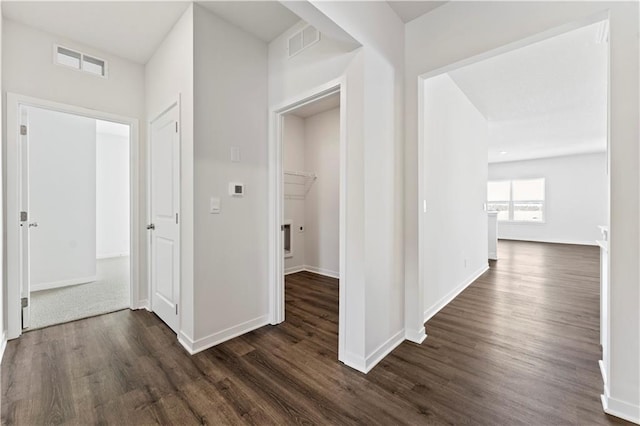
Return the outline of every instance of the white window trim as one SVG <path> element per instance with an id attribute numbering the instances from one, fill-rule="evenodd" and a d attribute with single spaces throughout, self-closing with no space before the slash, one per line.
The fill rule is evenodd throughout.
<path id="1" fill-rule="evenodd" d="M 528 177 L 526 178 L 505 179 L 489 180 L 489 182 L 509 182 L 509 200 L 487 201 L 489 203 L 508 203 L 508 219 L 498 219 L 498 222 L 505 224 L 524 225 L 542 225 L 546 223 L 546 178 L 542 177 Z M 538 221 L 515 220 L 513 219 L 514 215 L 513 184 L 514 181 L 522 181 L 525 180 L 543 180 L 543 200 L 531 200 L 519 201 L 522 202 L 538 202 L 542 201 L 542 219 Z"/>
<path id="2" fill-rule="evenodd" d="M 108 61 L 98 56 L 90 54 L 87 54 L 76 49 L 68 47 L 64 45 L 58 44 L 53 44 L 53 53 L 52 58 L 53 64 L 71 70 L 81 73 L 85 75 L 90 75 L 101 78 L 108 79 Z M 59 48 L 65 49 L 80 54 L 80 67 L 76 68 L 65 64 L 59 63 L 57 59 L 58 51 Z M 90 72 L 83 69 L 83 64 L 85 55 L 86 56 L 103 62 L 104 66 L 104 75 L 102 75 Z"/>

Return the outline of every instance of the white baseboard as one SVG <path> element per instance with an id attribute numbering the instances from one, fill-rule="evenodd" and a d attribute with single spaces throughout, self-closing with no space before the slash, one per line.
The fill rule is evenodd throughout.
<path id="1" fill-rule="evenodd" d="M 146 309 L 146 310 L 151 312 L 150 304 L 148 299 L 138 300 L 137 304 L 132 304 L 131 309 L 134 310 Z"/>
<path id="2" fill-rule="evenodd" d="M 180 332 L 177 337 L 179 341 L 191 355 L 193 355 L 214 346 L 263 326 L 269 324 L 269 319 L 268 315 L 264 315 L 215 333 L 199 339 L 193 340 L 187 336 Z"/>
<path id="3" fill-rule="evenodd" d="M 605 388 L 605 393 L 609 394 L 608 393 L 608 388 L 607 373 L 604 364 L 603 360 L 599 360 L 598 362 L 600 369 L 603 381 L 603 384 Z"/>
<path id="4" fill-rule="evenodd" d="M 405 340 L 405 333 L 404 328 L 392 336 L 375 350 L 373 353 L 366 357 L 365 368 L 365 373 L 368 373 L 372 369 L 390 353 Z"/>
<path id="5" fill-rule="evenodd" d="M 612 398 L 605 394 L 601 394 L 601 400 L 604 412 L 608 414 L 628 421 L 640 425 L 640 405 L 636 405 Z"/>
<path id="6" fill-rule="evenodd" d="M 97 280 L 97 275 L 87 277 L 83 277 L 69 280 L 65 280 L 53 282 L 37 284 L 32 284 L 30 289 L 32 293 L 33 292 L 52 289 L 82 284 L 93 282 Z"/>
<path id="7" fill-rule="evenodd" d="M 464 281 L 429 308 L 424 311 L 424 321 L 425 323 L 448 304 L 479 277 L 486 272 L 489 268 L 488 263 L 473 273 Z"/>
<path id="8" fill-rule="evenodd" d="M 339 272 L 313 266 L 307 265 L 301 265 L 303 266 L 298 266 L 287 268 L 284 273 L 286 275 L 305 271 L 332 278 L 339 279 Z"/>
<path id="9" fill-rule="evenodd" d="M 295 266 L 287 268 L 284 271 L 284 275 L 287 275 L 305 271 L 305 266 L 303 265 L 299 266 Z"/>
<path id="10" fill-rule="evenodd" d="M 339 360 L 346 365 L 362 373 L 366 374 L 372 369 L 393 350 L 405 340 L 405 330 L 403 329 L 392 336 L 368 356 L 364 357 L 355 355 L 345 351 L 344 359 Z"/>
<path id="11" fill-rule="evenodd" d="M 1 363 L 7 344 L 7 335 L 5 331 L 2 332 L 2 337 L 0 343 L 0 361 Z"/>
<path id="12" fill-rule="evenodd" d="M 554 239 L 549 239 L 527 238 L 523 238 L 501 237 L 499 235 L 498 239 L 501 240 L 517 241 L 536 242 L 558 244 L 581 245 L 597 246 L 596 240 L 576 240 Z"/>
<path id="13" fill-rule="evenodd" d="M 127 252 L 123 253 L 110 253 L 97 255 L 96 258 L 98 260 L 113 258 L 122 257 L 128 257 L 131 255 Z"/>
<path id="14" fill-rule="evenodd" d="M 417 344 L 421 344 L 427 337 L 426 331 L 424 325 L 421 329 L 417 330 L 408 330 L 408 328 L 405 332 L 405 339 Z"/>
<path id="15" fill-rule="evenodd" d="M 355 355 L 345 351 L 344 357 L 340 361 L 349 367 L 354 369 L 360 372 L 365 374 L 367 373 L 366 366 L 366 359 L 363 357 Z"/>

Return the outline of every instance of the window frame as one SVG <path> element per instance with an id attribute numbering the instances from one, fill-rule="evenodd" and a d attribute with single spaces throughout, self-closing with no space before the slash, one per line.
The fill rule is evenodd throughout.
<path id="1" fill-rule="evenodd" d="M 497 203 L 508 203 L 508 219 L 498 219 L 498 222 L 512 224 L 546 224 L 546 178 L 542 177 L 526 177 L 528 178 L 504 179 L 488 180 L 488 183 L 495 182 L 509 182 L 509 200 L 503 200 L 491 201 L 487 200 L 487 205 Z M 541 213 L 542 217 L 541 220 L 514 220 L 514 203 L 515 203 L 513 195 L 513 181 L 527 181 L 530 180 L 542 180 L 542 190 L 543 200 L 518 200 L 517 203 L 541 203 L 542 205 Z"/>

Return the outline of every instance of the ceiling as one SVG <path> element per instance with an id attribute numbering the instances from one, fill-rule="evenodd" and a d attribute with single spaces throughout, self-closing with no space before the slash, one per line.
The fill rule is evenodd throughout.
<path id="1" fill-rule="evenodd" d="M 607 66 L 608 44 L 601 34 L 607 34 L 605 23 L 596 23 L 453 71 L 448 74 L 489 122 L 490 139 L 489 162 L 508 161 L 601 151 L 606 150 L 607 127 Z"/>
<path id="2" fill-rule="evenodd" d="M 56 35 L 74 40 L 103 51 L 142 64 L 147 62 L 178 19 L 184 12 L 189 4 L 185 2 L 136 1 L 132 2 L 86 1 L 69 2 L 47 1 L 34 2 L 28 1 L 9 1 L 3 0 L 2 7 L 4 17 Z"/>
<path id="3" fill-rule="evenodd" d="M 204 7 L 223 19 L 235 25 L 249 33 L 268 43 L 298 22 L 300 18 L 284 6 L 277 1 L 200 1 L 197 3 Z"/>
<path id="4" fill-rule="evenodd" d="M 290 112 L 289 114 L 294 115 L 301 118 L 307 118 L 314 115 L 336 108 L 340 106 L 340 93 L 335 93 L 325 97 L 318 100 L 302 106 Z"/>
<path id="5" fill-rule="evenodd" d="M 387 2 L 404 23 L 411 21 L 427 13 L 440 6 L 444 5 L 447 1 L 416 0 L 412 1 L 400 1 L 388 0 Z"/>

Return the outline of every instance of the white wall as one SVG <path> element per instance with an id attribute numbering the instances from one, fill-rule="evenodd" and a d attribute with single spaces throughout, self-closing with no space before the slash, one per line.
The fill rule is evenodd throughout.
<path id="1" fill-rule="evenodd" d="M 292 256 L 285 259 L 285 273 L 302 270 L 305 265 L 305 239 L 307 232 L 298 232 L 299 226 L 305 226 L 305 207 L 304 178 L 284 175 L 284 220 L 291 220 L 291 234 Z M 305 121 L 301 118 L 290 114 L 284 116 L 282 131 L 283 155 L 283 165 L 284 171 L 292 171 L 297 172 L 306 171 L 305 162 Z"/>
<path id="2" fill-rule="evenodd" d="M 194 163 L 194 216 L 196 232 L 194 242 L 195 266 L 195 347 L 205 347 L 266 324 L 268 320 L 268 238 L 267 117 L 267 44 L 229 24 L 196 4 L 195 9 L 195 140 Z M 230 196 L 228 190 L 229 182 L 242 182 L 245 186 L 245 195 L 240 198 Z M 214 215 L 209 213 L 210 199 L 213 195 L 221 198 L 221 213 Z M 240 148 L 241 162 L 231 162 L 230 154 L 231 146 Z"/>
<path id="3" fill-rule="evenodd" d="M 126 133 L 122 135 L 110 133 L 97 133 L 96 138 L 96 253 L 97 259 L 118 256 L 128 256 L 130 249 L 130 223 L 129 147 L 128 126 L 122 125 Z"/>
<path id="4" fill-rule="evenodd" d="M 534 178 L 541 177 L 545 178 L 545 223 L 518 223 L 498 222 L 498 237 L 505 239 L 596 245 L 595 239 L 603 239 L 597 225 L 607 225 L 607 191 L 608 181 L 606 172 L 607 164 L 607 153 L 592 154 L 567 156 L 533 160 L 497 163 L 489 163 L 489 180 L 504 180 Z"/>
<path id="5" fill-rule="evenodd" d="M 5 271 L 6 257 L 4 247 L 6 247 L 6 235 L 5 228 L 3 225 L 3 236 L 0 242 L 0 360 L 1 362 L 6 342 L 6 310 L 4 306 L 4 301 L 6 300 Z M 3 62 L 3 40 L 4 36 L 3 27 L 4 20 L 2 16 L 2 8 L 0 4 L 0 94 L 4 100 L 3 72 L 2 74 Z M 4 161 L 4 148 L 0 150 L 0 186 L 4 188 L 4 176 L 5 172 Z M 0 224 L 4 225 L 5 207 L 5 191 L 0 199 Z M 0 102 L 0 135 L 4 136 L 4 102 Z"/>
<path id="6" fill-rule="evenodd" d="M 305 263 L 310 270 L 337 277 L 339 273 L 339 210 L 340 118 L 340 108 L 336 108 L 305 118 L 305 171 L 315 173 L 318 177 L 311 186 L 305 200 Z"/>
<path id="7" fill-rule="evenodd" d="M 432 316 L 457 293 L 471 283 L 474 278 L 488 267 L 488 228 L 487 215 L 483 207 L 486 200 L 487 185 L 488 122 L 447 74 L 443 74 L 425 81 L 424 90 L 424 129 L 423 186 L 427 209 L 424 215 L 423 243 L 424 252 L 421 256 L 424 266 L 424 311 L 425 321 Z"/>
<path id="8" fill-rule="evenodd" d="M 346 235 L 345 268 L 341 273 L 347 284 L 344 303 L 347 311 L 346 338 L 343 362 L 362 371 L 367 371 L 404 339 L 404 304 L 402 230 L 402 136 L 403 24 L 386 2 L 312 2 L 312 6 L 362 44 L 362 48 L 352 53 L 338 49 L 328 56 L 313 48 L 299 54 L 294 62 L 286 59 L 286 33 L 271 43 L 269 49 L 270 106 L 280 105 L 283 100 L 306 93 L 315 86 L 344 75 L 347 82 L 345 111 L 347 128 L 345 231 Z M 314 20 L 307 18 L 313 26 Z"/>
<path id="9" fill-rule="evenodd" d="M 2 58 L 3 62 L 2 85 L 3 94 L 10 92 L 42 99 L 91 109 L 137 119 L 144 124 L 144 89 L 145 83 L 143 66 L 94 49 L 79 42 L 52 35 L 9 20 L 3 20 L 3 43 Z M 53 63 L 53 44 L 59 44 L 103 58 L 109 63 L 109 77 L 105 79 L 85 73 L 77 72 Z M 141 300 L 147 298 L 146 272 L 146 246 L 142 244 L 139 255 L 141 262 L 138 279 Z M 144 165 L 145 158 L 144 153 L 146 126 L 141 124 L 139 131 L 140 150 L 139 155 L 140 166 Z M 139 192 L 140 220 L 146 223 L 146 197 L 144 191 Z M 147 231 L 142 227 L 140 234 L 140 241 L 146 241 Z M 144 167 L 139 176 L 144 187 Z M 2 103 L 6 108 L 6 97 L 3 96 Z M 15 311 L 6 313 L 15 317 Z M 9 309 L 19 310 L 18 306 Z"/>
<path id="10" fill-rule="evenodd" d="M 194 122 L 193 101 L 194 85 L 193 6 L 190 6 L 174 26 L 145 67 L 145 81 L 146 120 L 147 124 L 158 116 L 180 98 L 181 156 L 181 191 L 180 210 L 181 254 L 180 333 L 191 339 L 194 335 L 194 316 L 193 241 L 194 226 L 193 213 L 193 168 Z M 146 155 L 141 161 L 145 166 L 141 175 L 146 177 Z M 142 241 L 146 241 L 150 238 L 146 235 Z"/>
<path id="11" fill-rule="evenodd" d="M 340 108 L 335 108 L 303 119 L 293 115 L 286 115 L 284 119 L 283 134 L 284 157 L 283 164 L 285 171 L 297 171 L 317 174 L 317 179 L 305 187 L 305 178 L 285 175 L 284 182 L 285 187 L 284 218 L 292 220 L 292 246 L 293 256 L 285 259 L 285 273 L 304 269 L 335 277 L 339 276 L 339 209 L 340 119 Z M 299 231 L 300 226 L 304 226 L 304 232 Z"/>
<path id="12" fill-rule="evenodd" d="M 406 290 L 408 295 L 419 293 L 417 252 L 418 176 L 417 163 L 418 141 L 418 101 L 416 83 L 420 75 L 566 24 L 585 20 L 599 13 L 608 13 L 610 20 L 610 185 L 610 269 L 611 333 L 610 337 L 611 361 L 608 402 L 610 411 L 623 412 L 639 421 L 640 381 L 640 283 L 639 202 L 640 188 L 638 140 L 640 140 L 638 68 L 638 4 L 633 2 L 450 2 L 405 25 L 406 84 L 405 89 L 406 102 L 405 189 L 406 200 L 405 219 Z M 407 299 L 407 310 L 420 310 Z"/>
<path id="13" fill-rule="evenodd" d="M 29 195 L 28 204 L 29 222 L 37 222 L 38 226 L 29 229 L 29 263 L 31 292 L 51 287 L 90 282 L 96 277 L 96 119 L 42 109 L 28 107 L 29 180 Z"/>

